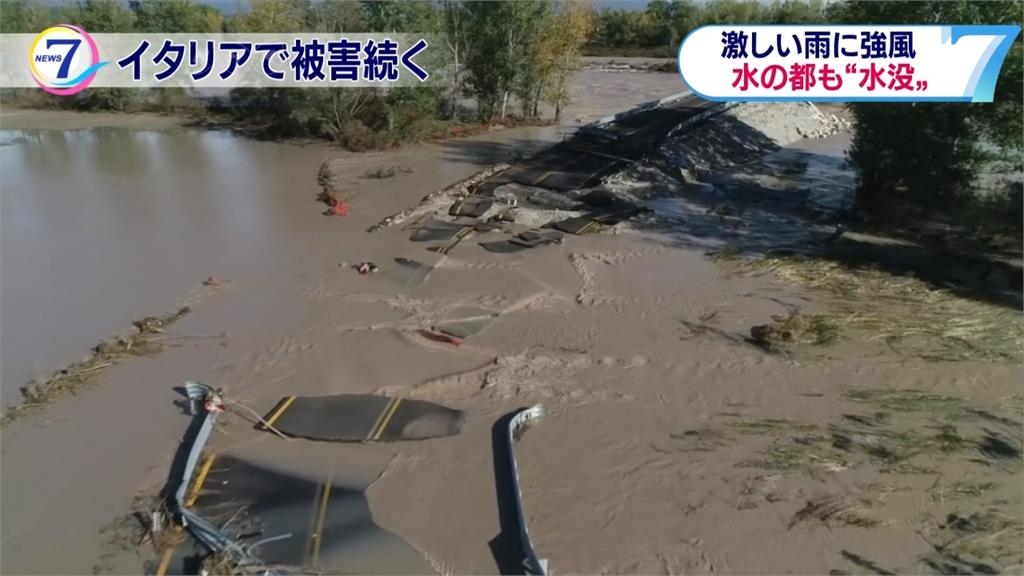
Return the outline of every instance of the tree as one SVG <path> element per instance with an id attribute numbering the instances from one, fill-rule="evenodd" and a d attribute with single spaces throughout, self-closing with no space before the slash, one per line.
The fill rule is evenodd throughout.
<path id="1" fill-rule="evenodd" d="M 248 12 L 238 15 L 234 24 L 236 30 L 242 32 L 300 32 L 305 29 L 310 11 L 310 2 L 306 0 L 249 0 L 250 8 Z"/>
<path id="2" fill-rule="evenodd" d="M 93 33 L 126 32 L 132 31 L 134 26 L 134 17 L 131 11 L 127 10 L 118 0 L 80 0 L 80 1 L 62 10 L 62 15 L 68 22 L 72 22 Z"/>
<path id="3" fill-rule="evenodd" d="M 348 0 L 323 0 L 311 8 L 309 19 L 314 31 L 335 34 L 364 32 L 367 28 L 366 17 L 361 4 Z"/>
<path id="4" fill-rule="evenodd" d="M 192 32 L 198 33 L 205 32 L 220 32 L 223 25 L 223 15 L 212 6 L 200 5 L 191 0 L 130 0 L 129 5 L 135 17 L 135 29 L 140 32 L 181 33 Z"/>
<path id="5" fill-rule="evenodd" d="M 551 3 L 543 0 L 522 0 L 514 2 L 493 2 L 474 0 L 465 3 L 466 8 L 469 51 L 466 66 L 469 86 L 477 100 L 481 116 L 490 119 L 500 110 L 500 118 L 505 119 L 510 95 L 515 94 L 530 101 L 538 95 L 535 52 L 545 18 L 551 13 Z M 529 108 L 531 104 L 524 104 L 524 108 Z"/>
<path id="6" fill-rule="evenodd" d="M 0 8 L 0 33 L 37 33 L 41 31 L 41 25 L 42 15 L 34 3 L 24 0 L 7 0 Z"/>
<path id="7" fill-rule="evenodd" d="M 446 103 L 447 115 L 453 118 L 457 118 L 458 112 L 458 98 L 462 92 L 463 82 L 463 70 L 466 56 L 467 44 L 466 16 L 463 2 L 456 0 L 442 0 L 440 5 L 442 26 L 442 33 L 447 53 L 447 60 L 450 65 L 450 76 L 446 82 L 448 89 L 446 97 Z"/>
<path id="8" fill-rule="evenodd" d="M 990 104 L 938 103 L 854 103 L 849 105 L 855 120 L 856 132 L 849 156 L 859 170 L 860 177 L 855 206 L 869 213 L 878 214 L 886 209 L 886 199 L 894 196 L 924 198 L 934 205 L 954 201 L 971 193 L 983 159 L 982 140 L 997 144 L 1019 153 L 1024 145 L 1024 118 L 1022 114 L 1021 39 L 1017 36 L 998 79 L 994 102 Z M 869 24 L 920 23 L 978 24 L 1019 23 L 1022 10 L 1022 2 L 932 1 L 921 2 L 846 2 L 830 6 L 827 11 L 831 19 L 844 22 Z"/>
<path id="9" fill-rule="evenodd" d="M 377 32 L 390 32 L 425 33 L 437 31 L 440 25 L 439 12 L 434 7 L 429 0 L 418 0 L 386 1 L 370 0 L 363 3 L 363 8 L 367 16 L 367 20 L 370 30 Z"/>
<path id="10" fill-rule="evenodd" d="M 578 0 L 566 0 L 562 4 L 543 38 L 543 50 L 546 56 L 541 74 L 544 78 L 543 87 L 544 99 L 555 107 L 555 120 L 560 120 L 563 106 L 569 101 L 571 81 L 580 67 L 580 59 L 583 47 L 587 42 L 594 29 L 595 15 L 591 7 Z"/>

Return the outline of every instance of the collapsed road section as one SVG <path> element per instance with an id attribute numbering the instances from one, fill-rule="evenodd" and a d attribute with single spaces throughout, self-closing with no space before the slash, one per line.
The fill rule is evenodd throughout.
<path id="1" fill-rule="evenodd" d="M 184 385 L 193 420 L 180 450 L 166 492 L 168 500 L 149 513 L 149 538 L 161 556 L 147 572 L 162 576 L 169 574 L 214 574 L 263 575 L 307 573 L 346 573 L 355 568 L 350 559 L 354 548 L 366 543 L 367 533 L 376 530 L 364 491 L 338 478 L 338 465 L 298 467 L 270 456 L 267 448 L 248 452 L 211 447 L 211 437 L 220 416 L 244 406 L 224 399 L 221 391 L 192 380 Z M 375 395 L 342 394 L 316 397 L 288 396 L 278 402 L 256 426 L 256 430 L 275 433 L 284 438 L 360 443 L 416 440 L 461 433 L 463 412 L 429 402 Z M 533 549 L 524 513 L 514 446 L 530 424 L 546 414 L 541 404 L 517 412 L 503 430 L 510 473 L 500 480 L 511 484 L 522 557 L 517 563 L 530 574 L 546 574 L 548 565 Z"/>
<path id="2" fill-rule="evenodd" d="M 486 172 L 453 188 L 447 196 L 431 194 L 415 209 L 387 217 L 370 231 L 412 220 L 410 240 L 416 242 L 434 241 L 442 243 L 427 248 L 444 255 L 473 234 L 502 231 L 510 235 L 503 240 L 483 243 L 484 248 L 495 253 L 515 252 L 540 245 L 560 242 L 562 233 L 578 235 L 597 231 L 606 226 L 613 226 L 645 211 L 644 207 L 596 186 L 607 176 L 640 161 L 657 161 L 660 147 L 667 139 L 725 110 L 725 104 L 710 102 L 688 92 L 664 98 L 582 127 L 570 137 L 527 158 Z M 548 217 L 536 217 L 544 211 Z"/>

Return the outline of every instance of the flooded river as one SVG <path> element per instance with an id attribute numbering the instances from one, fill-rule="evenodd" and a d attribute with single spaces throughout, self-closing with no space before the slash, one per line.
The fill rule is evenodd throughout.
<path id="1" fill-rule="evenodd" d="M 272 366 L 279 354 L 288 354 L 293 338 L 321 322 L 322 307 L 338 305 L 316 290 L 339 273 L 341 264 L 372 259 L 383 264 L 406 247 L 399 234 L 389 243 L 365 233 L 366 227 L 481 169 L 561 138 L 563 127 L 517 128 L 375 153 L 355 154 L 320 144 L 264 143 L 222 132 L 183 128 L 171 117 L 9 110 L 0 113 L 0 385 L 0 399 L 5 407 L 21 401 L 20 387 L 84 356 L 102 339 L 131 328 L 131 320 L 172 311 L 182 304 L 194 304 L 195 311 L 171 329 L 172 334 L 227 337 L 175 341 L 160 354 L 106 369 L 92 390 L 3 427 L 3 475 L 4 527 L 0 542 L 3 573 L 139 572 L 140 559 L 129 554 L 110 558 L 110 522 L 132 508 L 134 495 L 147 488 L 154 492 L 167 481 L 166 470 L 184 429 L 183 417 L 173 405 L 182 382 L 196 378 L 240 390 L 259 385 L 286 366 Z M 677 75 L 584 71 L 577 82 L 578 100 L 565 111 L 564 122 L 576 125 L 681 90 Z M 452 363 L 439 355 L 406 350 L 411 356 L 398 363 L 382 363 L 372 355 L 341 359 L 329 369 L 291 376 L 296 387 L 337 381 L 344 391 L 369 392 L 368 385 L 406 381 L 470 367 L 470 360 Z M 422 558 L 396 536 L 359 519 L 359 552 L 344 548 L 346 571 L 422 572 Z M 361 491 L 377 478 L 393 454 L 386 448 L 329 446 L 330 457 L 317 460 L 343 462 L 351 477 L 334 477 L 339 485 Z M 337 187 L 350 203 L 349 217 L 323 217 L 316 174 L 324 159 L 331 159 Z M 207 277 L 218 276 L 223 287 L 211 290 L 201 287 Z M 354 499 L 352 518 L 364 518 L 367 510 Z M 393 178 L 366 177 L 398 166 Z M 273 456 L 282 461 L 300 451 L 284 451 Z M 59 554 L 49 544 L 62 542 Z"/>
<path id="2" fill-rule="evenodd" d="M 225 133 L 188 130 L 156 131 L 98 129 L 71 131 L 4 131 L 0 155 L 2 190 L 2 371 L 4 405 L 18 399 L 18 390 L 28 379 L 47 376 L 57 367 L 84 356 L 98 340 L 130 325 L 132 318 L 168 312 L 206 277 L 241 278 L 273 273 L 289 261 L 280 257 L 308 239 L 317 166 L 332 152 L 321 145 L 304 147 L 248 141 Z"/>
<path id="3" fill-rule="evenodd" d="M 308 259 L 325 252 L 322 239 L 337 224 L 318 212 L 316 172 L 326 157 L 353 157 L 351 187 L 371 195 L 379 191 L 398 198 L 396 187 L 424 194 L 465 176 L 468 167 L 502 161 L 518 149 L 559 137 L 557 128 L 507 130 L 486 135 L 485 141 L 458 140 L 442 143 L 425 153 L 426 146 L 385 153 L 353 155 L 322 145 L 299 145 L 252 141 L 229 133 L 176 128 L 158 130 L 114 128 L 61 130 L 64 126 L 87 125 L 93 114 L 14 112 L 0 116 L 0 128 L 46 126 L 48 130 L 0 130 L 0 261 L 3 289 L 0 293 L 0 340 L 2 347 L 0 402 L 5 406 L 20 402 L 20 388 L 33 378 L 47 378 L 55 369 L 83 357 L 101 339 L 129 327 L 132 319 L 170 312 L 210 275 L 238 282 L 261 282 L 285 275 L 296 265 L 296 254 Z M 566 111 L 565 122 L 581 123 L 682 89 L 676 74 L 584 72 L 576 79 L 576 100 Z M 362 178 L 372 163 L 399 163 L 412 170 L 413 176 L 382 181 Z M 389 208 L 376 199 L 374 209 Z"/>

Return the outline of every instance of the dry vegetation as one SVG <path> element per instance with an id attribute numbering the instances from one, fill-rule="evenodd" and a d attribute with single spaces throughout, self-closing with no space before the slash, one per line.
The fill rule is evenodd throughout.
<path id="1" fill-rule="evenodd" d="M 856 554 L 844 552 L 843 558 L 859 567 L 872 566 L 875 573 L 914 573 L 924 571 L 941 574 L 998 573 L 1009 567 L 1024 564 L 1024 523 L 1020 516 L 1019 501 L 997 500 L 998 495 L 1024 475 L 1023 396 L 1006 397 L 996 405 L 981 407 L 964 398 L 908 389 L 853 389 L 833 399 L 830 404 L 849 407 L 846 411 L 819 424 L 781 419 L 742 419 L 734 413 L 720 415 L 726 420 L 670 435 L 675 449 L 691 453 L 690 458 L 732 459 L 737 470 L 756 470 L 744 479 L 737 507 L 740 511 L 778 503 L 789 510 L 788 529 L 811 527 L 874 529 L 910 522 L 929 548 L 906 559 L 908 563 L 891 572 Z M 893 515 L 882 504 L 891 493 L 925 494 L 912 517 Z M 785 479 L 814 478 L 810 494 L 804 484 L 784 484 Z M 920 489 L 922 475 L 936 475 L 931 488 Z M 795 500 L 803 503 L 794 509 L 789 502 Z M 859 478 L 857 484 L 840 479 Z"/>
<path id="2" fill-rule="evenodd" d="M 824 311 L 817 313 L 794 311 L 787 315 L 773 318 L 773 323 L 752 328 L 751 340 L 772 352 L 790 350 L 801 345 L 829 345 L 844 337 L 857 337 L 899 347 L 926 358 L 948 360 L 978 359 L 995 360 L 1018 360 L 1024 350 L 1024 324 L 1018 311 L 958 296 L 948 291 L 934 288 L 922 281 L 911 277 L 897 276 L 870 268 L 852 268 L 828 260 L 767 256 L 757 259 L 731 262 L 730 266 L 740 274 L 759 274 L 769 272 L 781 279 L 823 294 L 826 298 Z"/>
<path id="3" fill-rule="evenodd" d="M 92 385 L 95 381 L 95 377 L 103 370 L 128 357 L 151 355 L 163 349 L 163 329 L 190 312 L 190 308 L 186 306 L 171 314 L 161 317 L 148 317 L 132 322 L 136 332 L 100 342 L 94 347 L 90 356 L 55 372 L 50 378 L 44 381 L 34 381 L 22 388 L 24 403 L 9 407 L 0 422 L 5 424 L 34 410 L 47 405 L 64 394 L 74 394 Z"/>

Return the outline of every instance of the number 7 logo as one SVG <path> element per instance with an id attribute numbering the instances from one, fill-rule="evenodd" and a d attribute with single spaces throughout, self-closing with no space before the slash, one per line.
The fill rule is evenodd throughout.
<path id="1" fill-rule="evenodd" d="M 55 46 L 70 46 L 68 52 L 62 56 L 61 65 L 57 74 L 57 79 L 66 79 L 73 59 L 76 52 L 81 43 L 81 39 L 48 39 L 45 46 L 49 49 Z"/>

